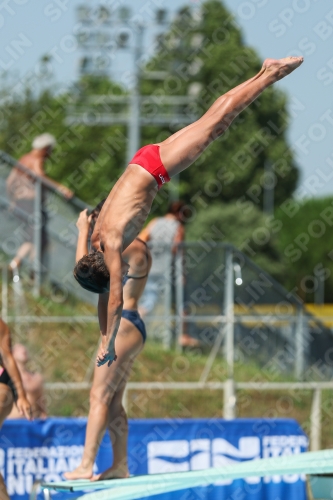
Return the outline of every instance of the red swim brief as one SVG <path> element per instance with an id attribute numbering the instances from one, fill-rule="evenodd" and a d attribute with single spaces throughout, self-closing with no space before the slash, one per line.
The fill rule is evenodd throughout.
<path id="1" fill-rule="evenodd" d="M 155 179 L 158 185 L 159 190 L 163 184 L 170 181 L 170 178 L 162 162 L 159 151 L 160 147 L 159 145 L 150 144 L 143 147 L 137 151 L 137 152 L 129 163 L 132 164 L 138 164 L 150 173 Z"/>

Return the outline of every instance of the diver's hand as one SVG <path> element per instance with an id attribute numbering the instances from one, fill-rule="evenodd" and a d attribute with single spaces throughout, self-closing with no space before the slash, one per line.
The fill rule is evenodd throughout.
<path id="1" fill-rule="evenodd" d="M 111 365 L 113 361 L 116 361 L 117 357 L 115 353 L 114 345 L 113 344 L 109 345 L 106 347 L 103 346 L 103 341 L 99 348 L 97 356 L 97 366 L 101 366 L 107 363 L 109 367 Z"/>
<path id="2" fill-rule="evenodd" d="M 76 223 L 76 226 L 80 232 L 84 231 L 88 231 L 90 226 L 91 219 L 91 215 L 89 216 L 88 217 L 87 209 L 84 209 L 80 214 Z"/>
<path id="3" fill-rule="evenodd" d="M 25 417 L 28 420 L 32 420 L 32 410 L 31 406 L 29 402 L 24 395 L 20 397 L 19 396 L 16 402 L 16 405 L 21 416 Z"/>

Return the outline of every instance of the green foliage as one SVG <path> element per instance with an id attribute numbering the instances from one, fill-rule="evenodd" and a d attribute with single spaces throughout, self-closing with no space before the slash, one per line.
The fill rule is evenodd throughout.
<path id="1" fill-rule="evenodd" d="M 266 90 L 263 95 L 238 117 L 224 135 L 208 148 L 195 164 L 180 175 L 180 195 L 200 214 L 189 230 L 192 238 L 200 238 L 201 221 L 206 225 L 224 221 L 222 229 L 227 240 L 242 248 L 248 240 L 252 242 L 257 263 L 281 279 L 284 267 L 278 262 L 271 234 L 263 246 L 253 243 L 253 233 L 268 223 L 261 213 L 264 166 L 266 161 L 271 161 L 276 175 L 275 201 L 278 205 L 291 195 L 296 185 L 298 172 L 286 139 L 286 130 L 288 122 L 286 95 L 272 87 Z M 0 148 L 17 158 L 29 151 L 33 137 L 45 131 L 55 134 L 58 144 L 51 158 L 46 165 L 46 174 L 71 188 L 77 196 L 93 205 L 106 196 L 123 170 L 126 161 L 127 133 L 125 125 L 105 126 L 70 125 L 66 119 L 70 109 L 90 103 L 93 96 L 98 96 L 97 113 L 112 113 L 108 98 L 115 95 L 125 95 L 127 91 L 107 78 L 84 76 L 73 87 L 62 90 L 44 81 L 41 92 L 29 80 L 21 82 L 19 92 L 14 92 L 4 80 L 0 97 Z M 260 69 L 261 63 L 255 51 L 244 44 L 241 32 L 230 13 L 219 0 L 210 0 L 202 3 L 202 18 L 196 17 L 189 6 L 182 9 L 153 57 L 147 64 L 147 70 L 166 71 L 168 75 L 162 80 L 141 79 L 141 91 L 143 95 L 155 96 L 158 103 L 158 96 L 196 95 L 194 108 L 190 106 L 180 111 L 201 116 L 220 95 L 255 75 Z M 150 125 L 142 128 L 142 144 L 161 141 L 180 128 L 181 124 L 174 124 L 171 115 L 169 127 Z M 153 214 L 163 213 L 169 200 L 170 186 L 159 192 L 152 210 Z M 251 211 L 247 212 L 240 207 L 248 201 L 252 202 Z M 206 204 L 211 206 L 210 210 L 202 210 Z M 161 109 L 157 104 L 156 113 Z"/>
<path id="2" fill-rule="evenodd" d="M 67 125 L 66 118 L 72 105 L 84 105 L 91 96 L 102 96 L 99 107 L 99 112 L 108 108 L 107 99 L 108 95 L 118 95 L 124 92 L 120 87 L 109 80 L 93 77 L 84 77 L 73 88 L 57 94 L 49 88 L 39 93 L 33 93 L 28 84 L 14 100 L 10 98 L 10 91 L 9 87 L 2 89 L 0 109 L 3 118 L 0 125 L 0 148 L 16 158 L 18 158 L 31 149 L 31 143 L 34 137 L 46 131 L 53 134 L 56 138 L 58 144 L 51 157 L 46 164 L 46 174 L 71 188 L 76 195 L 89 203 L 94 204 L 107 195 L 116 180 L 122 172 L 125 165 L 126 133 L 125 127 L 117 125 L 111 127 L 97 126 L 93 127 L 79 124 Z"/>
<path id="3" fill-rule="evenodd" d="M 303 202 L 291 201 L 285 204 L 283 209 L 279 209 L 276 214 L 277 219 L 283 224 L 277 240 L 277 247 L 288 266 L 288 274 L 286 278 L 286 286 L 291 289 L 297 286 L 297 293 L 308 302 L 313 302 L 319 285 L 324 283 L 325 291 L 325 302 L 333 303 L 333 235 L 332 231 L 333 221 L 333 198 L 323 198 L 319 199 L 310 199 Z"/>
<path id="4" fill-rule="evenodd" d="M 192 167 L 180 174 L 181 195 L 189 202 L 191 198 L 199 193 L 207 202 L 211 202 L 212 192 L 222 187 L 220 199 L 226 201 L 247 198 L 262 208 L 262 187 L 264 180 L 264 166 L 266 161 L 272 162 L 276 177 L 275 200 L 277 205 L 291 195 L 295 188 L 298 177 L 298 172 L 286 139 L 286 131 L 288 120 L 286 107 L 287 101 L 284 93 L 271 87 L 237 118 L 226 133 L 205 151 Z M 203 3 L 202 7 L 203 15 L 201 21 L 192 16 L 189 8 L 185 8 L 177 18 L 155 57 L 149 64 L 149 70 L 168 70 L 170 75 L 161 82 L 142 82 L 142 92 L 151 95 L 188 95 L 199 89 L 195 110 L 198 117 L 205 113 L 209 106 L 221 95 L 255 75 L 262 68 L 256 51 L 244 45 L 241 32 L 228 11 L 219 0 L 211 0 Z M 156 135 L 157 130 L 144 129 L 144 143 L 163 139 L 176 130 L 175 125 L 163 129 Z"/>
<path id="5" fill-rule="evenodd" d="M 187 227 L 187 240 L 194 241 L 206 240 L 209 241 L 217 232 L 223 235 L 221 241 L 232 244 L 244 252 L 258 265 L 275 277 L 280 281 L 283 277 L 286 271 L 284 264 L 280 261 L 278 252 L 276 252 L 274 235 L 277 230 L 276 224 L 272 218 L 267 217 L 254 205 L 249 203 L 245 206 L 238 203 L 232 202 L 225 204 L 215 202 L 199 212 L 195 218 Z"/>
<path id="6" fill-rule="evenodd" d="M 83 106 L 91 96 L 106 96 L 99 101 L 98 112 L 110 112 L 107 96 L 126 93 L 121 87 L 108 79 L 94 76 L 85 76 L 71 88 L 61 91 L 45 81 L 41 93 L 29 79 L 20 83 L 20 91 L 12 93 L 9 85 L 4 82 L 1 98 L 0 110 L 3 118 L 0 128 L 0 148 L 17 158 L 28 151 L 34 136 L 45 131 L 53 133 L 58 141 L 58 146 L 47 166 L 47 174 L 72 188 L 78 196 L 91 203 L 106 195 L 125 166 L 126 138 L 127 132 L 124 126 L 96 127 L 81 125 L 67 125 L 66 116 L 70 105 Z M 146 64 L 149 70 L 167 71 L 168 75 L 163 81 L 142 79 L 141 93 L 154 96 L 167 95 L 187 95 L 193 92 L 193 84 L 198 85 L 200 90 L 196 99 L 195 109 L 184 109 L 200 117 L 217 97 L 254 75 L 260 68 L 261 64 L 254 50 L 244 45 L 241 32 L 228 11 L 219 0 L 210 0 L 202 5 L 202 18 L 195 17 L 190 7 L 183 7 L 154 57 Z M 274 89 L 268 89 L 263 96 L 236 120 L 224 136 L 207 149 L 194 166 L 181 174 L 180 183 L 181 195 L 188 201 L 200 192 L 207 202 L 223 186 L 220 199 L 224 201 L 234 200 L 244 196 L 249 197 L 260 207 L 262 203 L 261 193 L 255 198 L 250 189 L 256 185 L 261 192 L 264 163 L 269 159 L 274 163 L 283 161 L 283 175 L 278 173 L 275 195 L 277 204 L 292 194 L 297 178 L 297 171 L 285 138 L 287 120 L 285 95 Z M 169 127 L 152 126 L 142 127 L 142 143 L 161 141 L 182 126 L 173 125 L 171 115 Z M 161 212 L 165 207 L 168 196 L 160 199 Z"/>

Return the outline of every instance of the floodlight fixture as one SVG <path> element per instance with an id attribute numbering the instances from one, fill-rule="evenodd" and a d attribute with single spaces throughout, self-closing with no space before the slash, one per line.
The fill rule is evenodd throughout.
<path id="1" fill-rule="evenodd" d="M 109 67 L 110 63 L 109 57 L 101 54 L 95 57 L 93 61 L 95 69 L 98 71 L 104 71 Z"/>
<path id="2" fill-rule="evenodd" d="M 96 45 L 97 45 L 103 48 L 108 48 L 114 44 L 114 41 L 113 41 L 110 33 L 106 31 L 99 31 L 95 33 L 95 37 Z"/>
<path id="3" fill-rule="evenodd" d="M 90 8 L 86 5 L 79 5 L 77 8 L 77 17 L 80 22 L 87 23 L 91 23 L 90 10 Z"/>
<path id="4" fill-rule="evenodd" d="M 80 72 L 83 74 L 88 72 L 89 71 L 90 63 L 91 62 L 89 57 L 85 56 L 81 58 L 80 57 L 79 64 Z"/>
<path id="5" fill-rule="evenodd" d="M 76 35 L 76 37 L 77 41 L 80 46 L 86 45 L 89 43 L 90 35 L 89 31 L 86 31 L 86 29 L 82 30 L 80 30 Z"/>
<path id="6" fill-rule="evenodd" d="M 111 13 L 110 9 L 104 6 L 105 5 L 100 5 L 96 10 L 96 17 L 99 24 L 106 24 L 110 23 L 111 17 Z"/>
<path id="7" fill-rule="evenodd" d="M 129 21 L 131 15 L 131 11 L 129 7 L 123 6 L 118 9 L 118 16 L 120 21 L 125 22 Z"/>
<path id="8" fill-rule="evenodd" d="M 127 30 L 123 29 L 118 34 L 116 39 L 117 41 L 118 48 L 124 49 L 128 47 L 131 33 Z"/>
<path id="9" fill-rule="evenodd" d="M 156 12 L 156 21 L 158 25 L 162 25 L 166 24 L 167 20 L 167 17 L 168 13 L 166 9 L 157 9 Z"/>

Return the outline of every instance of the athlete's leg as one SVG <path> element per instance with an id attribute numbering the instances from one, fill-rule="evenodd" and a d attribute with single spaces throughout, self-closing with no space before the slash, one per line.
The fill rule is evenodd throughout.
<path id="1" fill-rule="evenodd" d="M 302 63 L 302 58 L 289 57 L 289 58 L 278 60 L 266 59 L 260 72 L 255 76 L 237 88 L 233 89 L 226 94 L 217 99 L 205 115 L 196 122 L 177 133 L 177 136 L 172 136 L 160 144 L 160 152 L 163 163 L 170 176 L 177 174 L 188 167 L 195 161 L 211 142 L 223 134 L 230 125 L 236 116 L 260 95 L 266 88 L 290 73 Z"/>
<path id="2" fill-rule="evenodd" d="M 11 411 L 14 402 L 13 395 L 12 391 L 9 386 L 4 384 L 0 383 L 0 428 L 7 417 Z M 7 492 L 5 483 L 3 478 L 0 473 L 0 500 L 11 500 Z"/>
<path id="3" fill-rule="evenodd" d="M 100 480 L 118 478 L 125 478 L 129 476 L 127 450 L 128 434 L 128 424 L 127 415 L 122 403 L 123 395 L 126 383 L 130 374 L 134 359 L 128 363 L 128 368 L 127 375 L 124 379 L 119 389 L 116 393 L 109 408 L 109 417 L 108 428 L 112 445 L 113 455 L 113 463 L 111 467 L 107 469 L 102 473 L 94 476 L 92 480 Z"/>
<path id="4" fill-rule="evenodd" d="M 19 248 L 15 256 L 10 263 L 11 267 L 18 267 L 20 266 L 23 259 L 28 255 L 29 255 L 29 260 L 31 261 L 33 256 L 34 248 L 33 244 L 29 242 L 24 242 Z"/>
<path id="5" fill-rule="evenodd" d="M 8 385 L 1 383 L 0 384 L 0 427 L 1 427 L 3 423 L 10 413 L 12 409 L 14 402 L 13 394 L 11 389 Z"/>
<path id="6" fill-rule="evenodd" d="M 195 122 L 185 127 L 173 134 L 163 142 L 163 145 L 168 144 L 181 135 L 185 132 L 196 126 L 204 119 L 210 116 L 215 110 L 215 105 L 218 104 L 216 100 L 213 104 L 206 112 L 203 116 Z M 250 79 L 240 84 L 229 91 L 225 94 L 223 94 L 223 98 L 233 94 L 241 89 L 245 86 L 259 77 L 264 70 L 262 68 L 259 73 Z"/>
<path id="7" fill-rule="evenodd" d="M 128 423 L 127 414 L 123 405 L 123 396 L 126 384 L 131 372 L 134 359 L 128 363 L 128 369 L 127 374 L 123 381 L 120 388 L 115 395 L 109 410 L 109 432 L 113 450 L 113 463 L 112 468 L 104 472 L 102 476 L 110 477 L 110 473 L 114 477 L 129 477 L 127 449 L 128 437 Z"/>
<path id="8" fill-rule="evenodd" d="M 65 473 L 64 475 L 68 480 L 83 478 L 92 478 L 93 467 L 97 452 L 109 421 L 109 408 L 113 403 L 113 399 L 124 379 L 128 378 L 129 364 L 141 350 L 143 346 L 143 340 L 139 331 L 127 320 L 122 317 L 116 340 L 115 348 L 117 353 L 117 360 L 109 368 L 107 364 L 100 367 L 95 367 L 93 384 L 90 395 L 90 406 L 86 434 L 85 446 L 81 463 L 74 471 Z"/>

